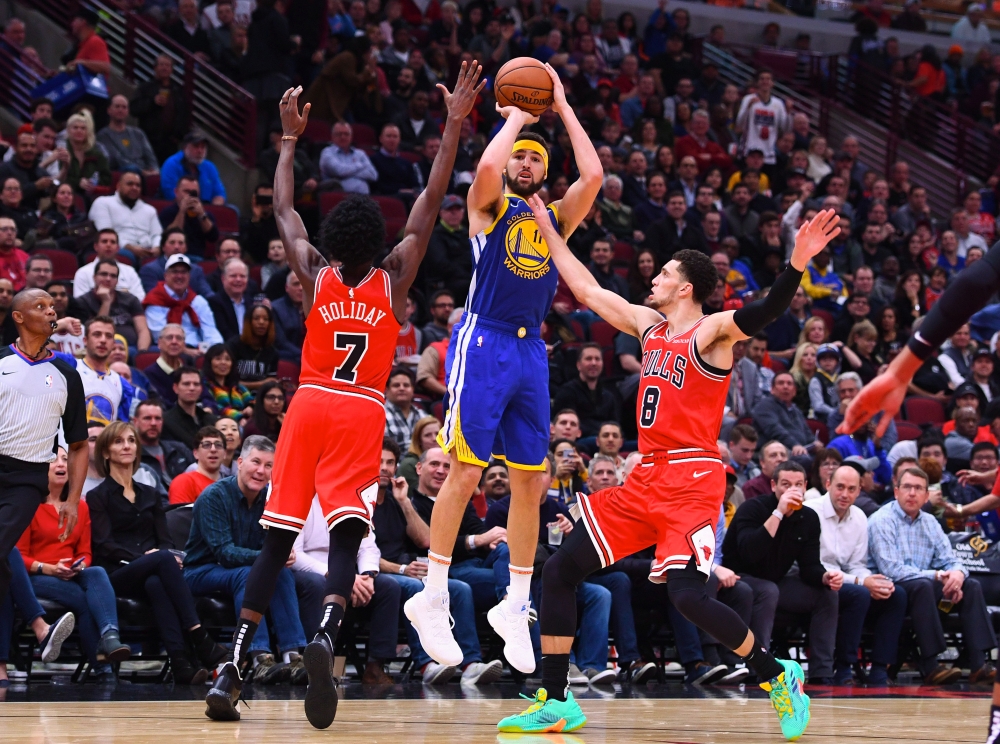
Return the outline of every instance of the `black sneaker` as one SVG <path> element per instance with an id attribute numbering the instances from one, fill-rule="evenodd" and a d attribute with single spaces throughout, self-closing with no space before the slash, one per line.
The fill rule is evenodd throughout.
<path id="1" fill-rule="evenodd" d="M 304 663 L 308 676 L 308 683 L 304 706 L 307 719 L 312 726 L 318 729 L 328 728 L 335 719 L 338 704 L 337 683 L 333 674 L 333 645 L 328 635 L 324 633 L 318 633 L 312 642 L 307 645 L 304 654 Z"/>
<path id="2" fill-rule="evenodd" d="M 635 660 L 626 671 L 624 677 L 624 681 L 636 685 L 643 684 L 651 680 L 655 677 L 657 670 L 656 664 L 649 662 L 644 662 L 641 660 Z"/>
<path id="3" fill-rule="evenodd" d="M 240 721 L 240 713 L 237 708 L 242 690 L 242 682 L 237 667 L 232 662 L 228 662 L 222 668 L 215 682 L 206 697 L 206 716 L 213 720 L 220 721 Z"/>
<path id="4" fill-rule="evenodd" d="M 71 612 L 67 612 L 51 625 L 45 639 L 40 643 L 41 653 L 41 661 L 48 663 L 53 662 L 59 657 L 63 643 L 71 634 L 75 627 L 75 615 Z"/>
<path id="5" fill-rule="evenodd" d="M 686 676 L 684 682 L 691 685 L 708 685 L 718 680 L 728 672 L 728 667 L 721 664 L 715 666 L 703 662 L 697 664 Z"/>
<path id="6" fill-rule="evenodd" d="M 727 667 L 727 671 L 722 677 L 717 680 L 716 684 L 726 685 L 730 685 L 743 683 L 750 676 L 751 672 L 746 666 L 741 667 Z"/>

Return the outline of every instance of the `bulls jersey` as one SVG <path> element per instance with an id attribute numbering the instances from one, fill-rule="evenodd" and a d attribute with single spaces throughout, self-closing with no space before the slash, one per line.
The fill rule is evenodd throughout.
<path id="1" fill-rule="evenodd" d="M 709 365 L 700 358 L 695 345 L 697 331 L 704 321 L 704 316 L 689 330 L 676 336 L 670 336 L 668 320 L 653 326 L 644 332 L 642 366 L 637 405 L 638 439 L 639 450 L 646 454 L 687 448 L 716 451 L 729 385 L 730 370 L 721 370 Z"/>
<path id="2" fill-rule="evenodd" d="M 420 341 L 416 327 L 408 321 L 400 328 L 397 339 L 396 348 L 396 359 L 397 363 L 410 361 L 412 357 L 419 356 Z"/>
<path id="3" fill-rule="evenodd" d="M 384 392 L 395 354 L 400 326 L 392 311 L 389 275 L 384 270 L 373 268 L 355 288 L 344 285 L 339 269 L 324 267 L 317 276 L 313 304 L 306 321 L 306 333 L 303 346 L 300 384 L 318 386 L 372 398 L 384 405 Z"/>
<path id="4" fill-rule="evenodd" d="M 558 276 L 547 245 L 541 236 L 530 208 L 523 198 L 504 193 L 498 216 L 492 225 L 470 240 L 473 253 L 473 272 L 465 308 L 469 313 L 518 327 L 539 328 L 551 307 L 558 281 Z M 548 209 L 554 225 L 558 226 L 555 210 L 551 205 Z"/>

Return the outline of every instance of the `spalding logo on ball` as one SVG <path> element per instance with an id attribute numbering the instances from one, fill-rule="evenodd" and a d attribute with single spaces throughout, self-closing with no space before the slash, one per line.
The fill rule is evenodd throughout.
<path id="1" fill-rule="evenodd" d="M 552 80 L 543 64 L 534 58 L 520 57 L 511 60 L 501 67 L 496 76 L 494 87 L 496 100 L 501 107 L 514 106 L 534 116 L 538 116 L 553 104 L 553 87 Z"/>

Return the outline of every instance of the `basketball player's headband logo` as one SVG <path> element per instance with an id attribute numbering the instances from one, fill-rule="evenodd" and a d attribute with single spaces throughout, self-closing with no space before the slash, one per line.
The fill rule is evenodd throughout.
<path id="1" fill-rule="evenodd" d="M 526 139 L 522 139 L 515 142 L 512 149 L 512 153 L 522 150 L 530 150 L 536 152 L 542 157 L 544 166 L 544 177 L 547 178 L 547 173 L 549 161 L 549 156 L 547 151 L 543 145 L 535 141 Z"/>

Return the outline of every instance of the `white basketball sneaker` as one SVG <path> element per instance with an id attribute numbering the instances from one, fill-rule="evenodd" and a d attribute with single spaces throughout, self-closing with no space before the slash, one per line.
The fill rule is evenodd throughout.
<path id="1" fill-rule="evenodd" d="M 447 591 L 432 590 L 428 587 L 417 593 L 404 604 L 404 613 L 417 632 L 424 651 L 435 661 L 446 666 L 457 667 L 463 662 L 463 653 L 455 640 L 451 629 L 454 623 L 450 613 L 449 595 Z"/>
<path id="2" fill-rule="evenodd" d="M 519 601 L 513 605 L 508 597 L 488 611 L 487 618 L 493 629 L 505 641 L 504 654 L 511 666 L 523 673 L 528 674 L 535 670 L 535 659 L 529 632 L 529 615 L 530 605 L 528 601 Z"/>

